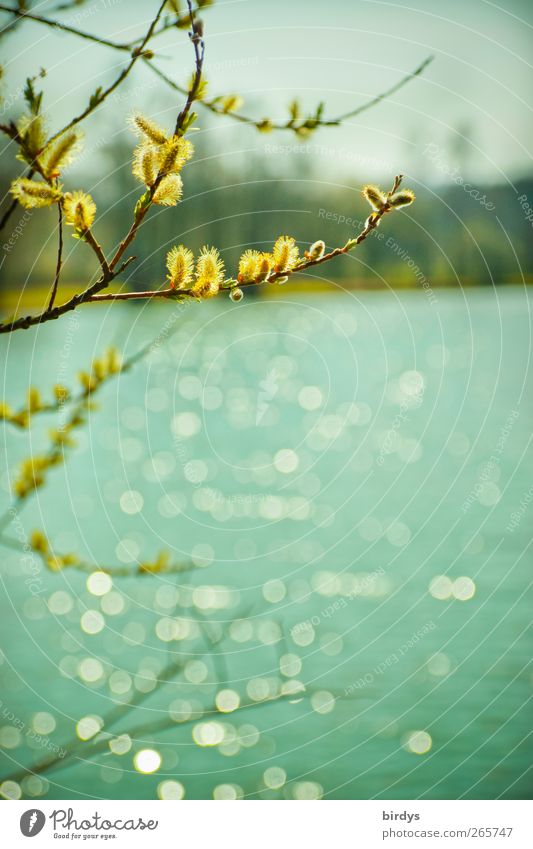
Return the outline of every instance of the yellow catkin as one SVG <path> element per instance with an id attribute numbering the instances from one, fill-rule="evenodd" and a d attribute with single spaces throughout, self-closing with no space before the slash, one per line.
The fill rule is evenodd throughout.
<path id="1" fill-rule="evenodd" d="M 74 131 L 65 134 L 45 150 L 41 160 L 44 170 L 48 177 L 56 177 L 64 167 L 71 163 L 80 146 L 82 137 L 79 132 Z"/>
<path id="2" fill-rule="evenodd" d="M 257 279 L 260 271 L 262 257 L 261 252 L 254 250 L 246 250 L 242 255 L 239 261 L 239 272 L 237 278 L 239 282 L 251 282 Z"/>
<path id="3" fill-rule="evenodd" d="M 377 186 L 368 184 L 364 186 L 362 190 L 362 194 L 375 211 L 381 211 L 387 202 L 387 197 Z"/>
<path id="4" fill-rule="evenodd" d="M 147 186 L 151 187 L 156 179 L 158 171 L 158 159 L 157 150 L 152 144 L 142 144 L 137 146 L 134 152 L 133 166 L 132 170 L 135 177 Z"/>
<path id="5" fill-rule="evenodd" d="M 407 189 L 394 193 L 389 199 L 389 202 L 392 207 L 397 208 L 407 206 L 414 202 L 416 198 L 414 191 Z"/>
<path id="6" fill-rule="evenodd" d="M 207 298 L 212 297 L 217 294 L 224 279 L 224 264 L 216 248 L 211 248 L 203 247 L 197 260 L 196 267 L 196 278 L 191 291 L 196 297 Z"/>
<path id="7" fill-rule="evenodd" d="M 63 209 L 66 223 L 81 231 L 89 230 L 93 223 L 96 212 L 96 206 L 91 196 L 81 191 L 77 191 L 72 193 L 65 193 L 63 201 Z"/>
<path id="8" fill-rule="evenodd" d="M 24 147 L 29 155 L 34 158 L 40 154 L 46 143 L 46 128 L 44 118 L 40 115 L 34 116 L 24 116 L 18 121 L 17 128 L 19 135 L 23 141 Z"/>
<path id="9" fill-rule="evenodd" d="M 157 123 L 146 117 L 140 114 L 135 114 L 131 120 L 131 126 L 136 133 L 142 135 L 149 141 L 157 145 L 164 144 L 168 139 L 168 134 Z"/>
<path id="10" fill-rule="evenodd" d="M 305 252 L 306 258 L 313 260 L 320 259 L 324 255 L 325 251 L 325 244 L 323 240 L 317 240 L 310 246 L 309 250 Z"/>
<path id="11" fill-rule="evenodd" d="M 153 203 L 164 206 L 175 206 L 182 197 L 183 189 L 183 184 L 181 178 L 178 174 L 169 174 L 162 179 L 153 196 Z"/>
<path id="12" fill-rule="evenodd" d="M 274 261 L 272 255 L 268 253 L 262 253 L 259 263 L 258 274 L 256 280 L 258 282 L 262 282 L 267 280 L 272 270 L 274 265 Z"/>
<path id="13" fill-rule="evenodd" d="M 187 288 L 193 279 L 194 256 L 191 250 L 182 245 L 177 247 L 173 247 L 167 255 L 166 265 L 169 272 L 168 276 L 171 288 Z"/>
<path id="14" fill-rule="evenodd" d="M 290 271 L 298 261 L 299 253 L 298 248 L 295 244 L 295 238 L 287 236 L 282 236 L 277 239 L 272 252 L 274 264 L 274 268 L 276 272 Z"/>
<path id="15" fill-rule="evenodd" d="M 47 184 L 26 178 L 18 178 L 11 184 L 10 191 L 17 200 L 26 208 L 36 208 L 49 206 L 59 200 L 61 196 L 60 192 Z"/>

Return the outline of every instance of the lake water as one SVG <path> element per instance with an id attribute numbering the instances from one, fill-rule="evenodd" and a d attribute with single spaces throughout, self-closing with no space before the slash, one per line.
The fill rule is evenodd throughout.
<path id="1" fill-rule="evenodd" d="M 103 389 L 76 446 L 6 532 L 22 540 L 35 528 L 45 528 L 56 552 L 74 551 L 90 563 L 130 569 L 165 549 L 177 560 L 196 564 L 191 573 L 114 578 L 112 588 L 72 569 L 55 573 L 40 567 L 37 594 L 30 593 L 17 551 L 2 549 L 3 613 L 2 618 L 1 777 L 21 779 L 19 765 L 30 766 L 73 738 L 78 720 L 82 737 L 101 727 L 125 736 L 112 748 L 97 734 L 39 777 L 23 779 L 20 793 L 51 798 L 257 797 L 262 798 L 527 798 L 531 794 L 529 733 L 531 725 L 530 612 L 532 481 L 529 446 L 531 437 L 531 295 L 521 288 L 479 290 L 303 296 L 278 289 L 275 298 L 174 306 L 95 308 L 1 341 L 6 360 L 3 395 L 15 406 L 23 401 L 29 378 L 45 392 L 57 382 L 67 383 L 110 343 L 130 354 L 159 333 L 159 341 L 145 360 Z M 42 415 L 29 433 L 5 426 L 3 451 L 12 472 L 29 451 L 41 451 L 58 416 Z M 9 507 L 9 473 L 3 474 L 2 500 Z M 172 660 L 180 666 L 170 680 L 160 680 Z"/>

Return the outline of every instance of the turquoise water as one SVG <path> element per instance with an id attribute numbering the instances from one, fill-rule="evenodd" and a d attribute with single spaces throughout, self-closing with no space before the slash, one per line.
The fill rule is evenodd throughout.
<path id="1" fill-rule="evenodd" d="M 76 317 L 2 340 L 6 355 L 5 398 L 21 404 L 29 380 L 43 389 L 70 380 L 111 342 L 129 355 L 159 333 L 159 341 L 147 358 L 104 389 L 64 467 L 52 470 L 47 487 L 25 505 L 8 534 L 23 541 L 34 528 L 45 528 L 56 552 L 75 551 L 89 563 L 132 568 L 164 549 L 196 569 L 181 575 L 115 577 L 112 586 L 87 587 L 87 575 L 72 569 L 54 573 L 40 567 L 31 593 L 18 552 L 2 549 L 2 777 L 14 777 L 24 796 L 55 798 L 251 797 L 268 798 L 527 798 L 530 794 L 531 679 L 528 598 L 533 484 L 529 462 L 531 427 L 531 298 L 525 290 L 510 287 L 462 292 L 299 295 L 178 307 L 87 309 Z M 97 734 L 35 780 L 19 773 L 72 739 L 77 721 L 88 716 L 115 734 L 131 734 L 118 755 Z M 30 450 L 41 451 L 56 417 L 42 415 L 29 434 L 4 427 L 4 449 L 11 471 Z M 181 666 L 169 681 L 162 672 L 173 659 Z M 8 473 L 3 475 L 3 503 L 9 507 Z"/>

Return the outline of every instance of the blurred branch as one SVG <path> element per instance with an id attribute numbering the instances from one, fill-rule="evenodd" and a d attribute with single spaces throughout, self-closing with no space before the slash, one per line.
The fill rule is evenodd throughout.
<path id="1" fill-rule="evenodd" d="M 0 407 L 0 420 L 19 428 L 27 428 L 35 416 L 44 413 L 50 413 L 65 409 L 68 405 L 78 404 L 91 397 L 105 384 L 110 380 L 125 372 L 148 352 L 150 346 L 145 346 L 134 355 L 121 362 L 118 353 L 115 348 L 108 348 L 103 357 L 94 359 L 88 372 L 83 371 L 79 373 L 79 379 L 82 386 L 81 391 L 74 393 L 62 385 L 55 385 L 54 390 L 55 400 L 51 402 L 43 402 L 39 390 L 33 387 L 28 390 L 27 405 L 13 412 L 5 402 Z"/>
<path id="2" fill-rule="evenodd" d="M 118 736 L 102 730 L 95 739 L 81 742 L 75 737 L 61 747 L 68 755 L 51 755 L 33 766 L 22 770 L 4 779 L 19 783 L 27 775 L 41 775 L 50 771 L 72 766 L 72 762 L 78 759 L 85 760 L 103 752 L 109 752 L 109 742 Z M 178 723 L 167 716 L 162 719 L 139 724 L 132 729 L 125 729 L 121 732 L 134 740 L 147 734 L 152 735 L 172 729 L 183 728 L 199 722 L 199 717 L 186 718 Z M 250 710 L 260 709 L 277 702 L 298 701 L 309 698 L 323 689 L 308 689 L 302 685 L 302 690 L 295 692 L 283 692 L 259 701 L 245 701 L 234 711 L 230 715 L 234 717 L 238 713 Z M 203 710 L 203 716 L 210 715 L 222 719 L 229 714 L 220 714 L 216 704 L 213 703 Z M 105 719 L 103 728 L 115 723 L 121 717 L 124 707 L 129 707 L 129 705 L 120 706 L 112 716 L 111 721 Z M 335 701 L 354 701 L 351 696 L 328 689 Z M 136 699 L 135 706 L 145 699 Z"/>
<path id="3" fill-rule="evenodd" d="M 16 551 L 26 551 L 28 546 L 42 559 L 44 565 L 54 573 L 65 569 L 74 570 L 87 574 L 102 572 L 112 577 L 120 578 L 159 575 L 176 575 L 194 572 L 199 568 L 192 563 L 171 563 L 168 552 L 161 551 L 153 562 L 146 561 L 133 566 L 110 566 L 83 561 L 73 554 L 55 554 L 48 546 L 48 542 L 44 534 L 39 531 L 34 531 L 29 543 L 24 543 L 0 533 L 0 545 Z"/>

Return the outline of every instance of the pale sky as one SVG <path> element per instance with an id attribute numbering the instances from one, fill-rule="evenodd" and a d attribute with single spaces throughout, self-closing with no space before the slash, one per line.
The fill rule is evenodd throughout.
<path id="1" fill-rule="evenodd" d="M 505 6 L 485 0 L 388 0 L 331 0 L 327 3 L 301 0 L 221 0 L 205 11 L 206 63 L 211 95 L 237 91 L 245 97 L 244 113 L 284 119 L 289 99 L 299 92 L 303 104 L 310 109 L 323 99 L 329 116 L 347 111 L 389 87 L 431 53 L 436 59 L 423 75 L 386 102 L 339 128 L 323 129 L 312 138 L 310 151 L 288 151 L 284 161 L 290 168 L 291 157 L 302 155 L 331 175 L 365 171 L 372 179 L 399 169 L 428 181 L 446 180 L 442 170 L 423 152 L 429 143 L 443 150 L 444 160 L 460 162 L 466 178 L 503 182 L 531 172 L 533 4 L 527 0 L 507 0 Z M 21 109 L 20 84 L 24 77 L 44 66 L 49 73 L 45 81 L 46 102 L 56 126 L 85 105 L 88 95 L 99 85 L 106 85 L 126 62 L 127 55 L 49 30 L 39 24 L 28 24 L 1 41 L 5 68 L 4 97 L 13 108 L 2 113 L 16 116 Z M 125 116 L 136 106 L 171 126 L 180 101 L 139 62 L 122 93 L 99 110 L 86 125 L 88 150 L 124 131 Z M 145 30 L 158 0 L 91 0 L 85 5 L 61 18 L 75 26 L 122 42 Z M 251 127 L 238 130 L 230 119 L 208 121 L 202 111 L 199 126 L 224 156 L 237 157 L 255 150 L 265 154 L 265 145 L 297 145 L 293 133 L 258 135 Z M 161 69 L 184 84 L 192 71 L 192 50 L 184 31 L 174 31 L 154 43 Z M 46 15 L 58 2 L 33 3 L 32 10 Z"/>

